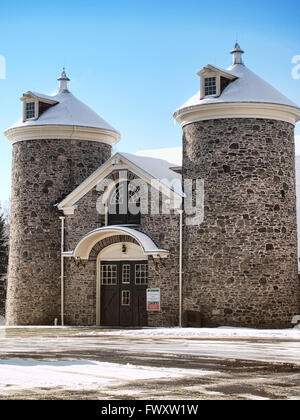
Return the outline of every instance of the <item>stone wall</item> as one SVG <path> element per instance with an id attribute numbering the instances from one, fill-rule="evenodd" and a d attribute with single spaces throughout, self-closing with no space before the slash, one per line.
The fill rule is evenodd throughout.
<path id="1" fill-rule="evenodd" d="M 179 325 L 179 215 L 173 212 L 169 215 L 143 215 L 141 229 L 146 234 L 151 237 L 154 242 L 161 248 L 169 250 L 169 255 L 167 259 L 159 260 L 151 260 L 149 267 L 149 288 L 161 288 L 161 312 L 150 312 L 148 315 L 148 322 L 149 326 L 175 326 Z"/>
<path id="2" fill-rule="evenodd" d="M 55 318 L 60 316 L 60 227 L 59 213 L 54 205 L 59 202 L 111 156 L 111 147 L 103 143 L 75 140 L 57 140 L 51 139 L 26 141 L 15 143 L 13 147 L 10 252 L 7 303 L 7 319 L 8 325 L 39 325 L 53 324 Z"/>
<path id="3" fill-rule="evenodd" d="M 178 306 L 179 296 L 178 283 L 179 275 L 178 270 L 179 248 L 179 216 L 172 211 L 170 215 L 151 215 L 149 199 L 149 214 L 142 215 L 140 226 L 135 228 L 149 236 L 156 244 L 160 248 L 166 249 L 170 251 L 169 257 L 164 260 L 149 258 L 149 288 L 161 288 L 161 312 L 149 312 L 148 321 L 150 326 L 178 326 Z M 96 257 L 105 244 L 100 243 L 98 247 L 92 252 L 88 261 L 84 261 L 82 265 L 76 265 L 75 259 L 66 259 L 66 276 L 65 305 L 66 323 L 74 325 L 95 325 L 96 321 Z M 66 217 L 66 251 L 73 251 L 80 239 L 91 231 L 105 225 L 105 217 L 97 213 L 96 204 L 100 194 L 95 187 L 76 203 L 77 207 L 75 214 Z M 117 180 L 119 175 L 119 171 L 113 171 L 107 178 Z M 136 178 L 135 174 L 128 172 L 128 179 Z M 160 203 L 163 198 L 160 193 Z"/>
<path id="4" fill-rule="evenodd" d="M 78 262 L 73 259 L 66 259 L 65 295 L 65 325 L 80 325 L 91 326 L 96 325 L 96 291 L 97 269 L 96 263 L 98 254 L 106 247 L 112 244 L 120 242 L 130 242 L 137 243 L 131 236 L 120 235 L 107 238 L 97 243 L 91 252 L 89 260 Z"/>
<path id="5" fill-rule="evenodd" d="M 200 312 L 203 326 L 213 327 L 223 325 L 269 328 L 291 327 L 291 317 L 299 313 L 299 282 L 297 274 L 297 246 L 294 145 L 294 127 L 286 122 L 258 119 L 220 119 L 189 124 L 183 128 L 183 174 L 185 179 L 203 179 L 205 183 L 205 219 L 203 225 L 184 228 L 184 310 Z"/>
<path id="6" fill-rule="evenodd" d="M 6 276 L 1 278 L 0 279 L 0 317 L 5 317 L 5 313 L 6 295 L 6 284 L 7 284 L 6 280 Z"/>

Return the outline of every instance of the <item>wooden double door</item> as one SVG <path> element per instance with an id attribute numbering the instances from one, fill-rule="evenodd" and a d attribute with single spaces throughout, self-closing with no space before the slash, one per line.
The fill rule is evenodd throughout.
<path id="1" fill-rule="evenodd" d="M 100 272 L 101 276 L 100 309 L 100 322 L 102 326 L 142 327 L 147 325 L 146 293 L 148 282 L 148 265 L 147 261 L 107 261 L 101 262 Z"/>

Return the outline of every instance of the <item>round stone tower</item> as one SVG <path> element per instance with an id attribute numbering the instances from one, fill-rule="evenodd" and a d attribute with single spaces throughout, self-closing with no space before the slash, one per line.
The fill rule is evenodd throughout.
<path id="1" fill-rule="evenodd" d="M 55 205 L 74 189 L 111 156 L 111 147 L 119 137 L 119 133 L 88 107 L 72 95 L 67 88 L 69 80 L 64 71 L 59 79 L 60 87 L 57 94 L 50 96 L 30 91 L 23 95 L 23 119 L 4 132 L 13 145 L 10 248 L 7 299 L 7 325 L 53 325 L 54 319 L 60 316 L 60 261 L 61 237 L 59 213 Z"/>
<path id="2" fill-rule="evenodd" d="M 212 327 L 224 325 L 264 328 L 293 327 L 292 318 L 300 313 L 300 289 L 298 277 L 294 140 L 294 126 L 300 118 L 300 108 L 243 65 L 241 49 L 237 43 L 233 51 L 233 65 L 226 70 L 208 65 L 198 73 L 201 79 L 201 91 L 175 112 L 174 117 L 183 127 L 183 179 L 200 179 L 204 181 L 204 222 L 198 225 L 189 225 L 188 215 L 183 231 L 184 259 L 183 311 L 194 311 L 200 313 L 202 326 Z"/>

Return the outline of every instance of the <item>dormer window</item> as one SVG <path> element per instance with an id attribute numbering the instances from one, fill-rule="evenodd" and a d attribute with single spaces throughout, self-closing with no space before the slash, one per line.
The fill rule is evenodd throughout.
<path id="1" fill-rule="evenodd" d="M 28 102 L 30 103 L 26 103 L 26 120 L 32 119 L 35 118 L 35 102 Z"/>
<path id="2" fill-rule="evenodd" d="M 51 107 L 57 104 L 59 102 L 49 96 L 35 93 L 29 91 L 29 92 L 25 93 L 21 99 L 23 103 L 23 121 L 37 120 L 41 115 Z"/>
<path id="3" fill-rule="evenodd" d="M 207 77 L 209 78 L 205 78 L 205 96 L 216 95 L 217 91 L 217 86 L 216 77 Z"/>
<path id="4" fill-rule="evenodd" d="M 218 68 L 211 65 L 208 65 L 202 69 L 198 74 L 201 79 L 201 99 L 212 97 L 219 97 L 227 86 L 238 77 L 228 72 Z"/>
<path id="5" fill-rule="evenodd" d="M 22 97 L 24 98 L 23 103 L 23 121 L 29 121 L 38 119 L 39 113 L 39 103 L 37 99 L 33 97 L 25 97 L 27 98 Z"/>

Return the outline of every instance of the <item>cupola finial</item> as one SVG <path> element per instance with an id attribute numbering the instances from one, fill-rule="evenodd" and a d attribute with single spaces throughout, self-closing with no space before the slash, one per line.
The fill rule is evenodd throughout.
<path id="1" fill-rule="evenodd" d="M 237 41 L 234 48 L 231 52 L 231 53 L 233 56 L 233 65 L 238 64 L 243 64 L 242 55 L 243 53 L 244 55 L 244 51 L 243 51 Z"/>
<path id="2" fill-rule="evenodd" d="M 58 80 L 60 83 L 59 88 L 59 92 L 68 92 L 68 83 L 70 80 L 67 76 L 65 71 L 65 67 L 63 67 L 63 70 L 61 75 L 58 79 Z"/>

